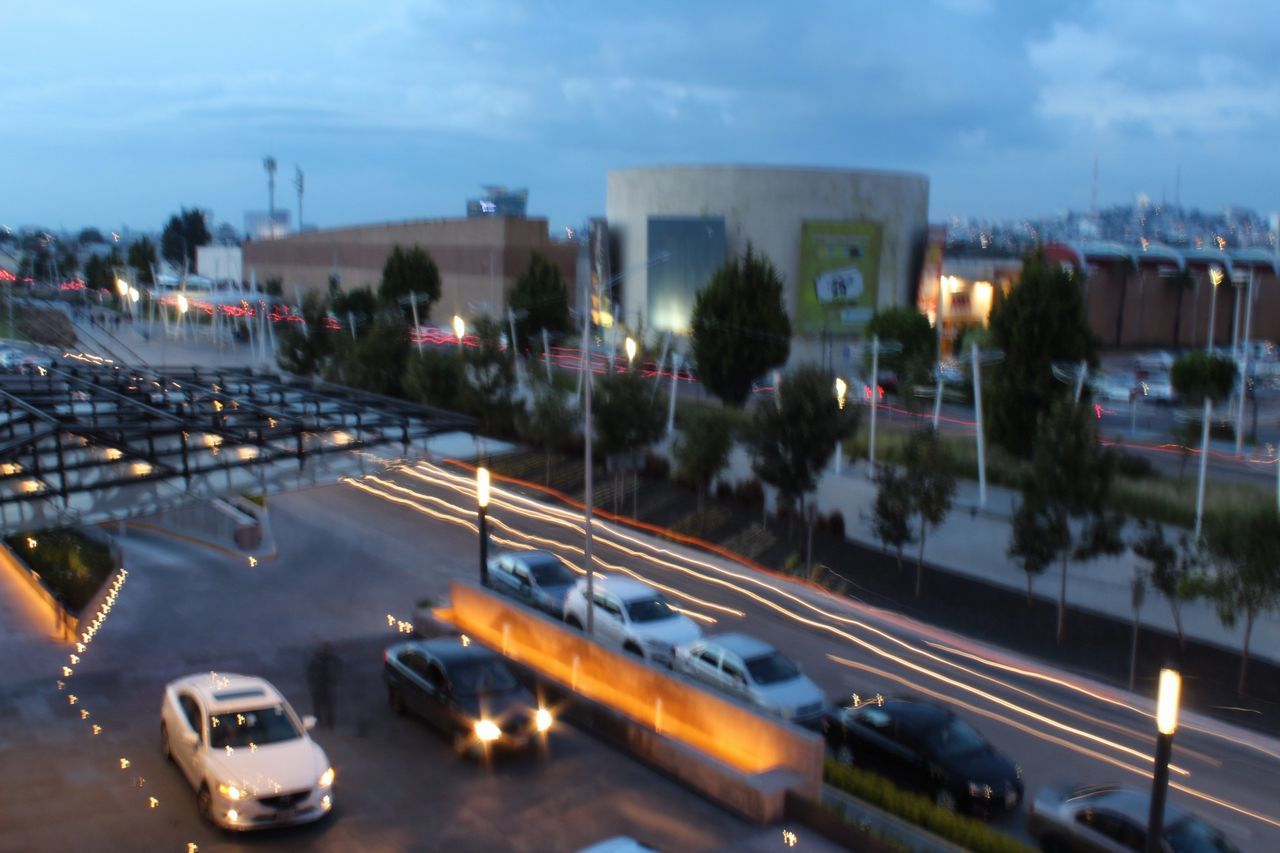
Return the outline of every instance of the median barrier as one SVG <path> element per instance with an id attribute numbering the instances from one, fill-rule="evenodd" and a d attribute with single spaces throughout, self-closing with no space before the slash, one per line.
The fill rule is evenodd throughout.
<path id="1" fill-rule="evenodd" d="M 550 688 L 570 698 L 572 715 L 585 727 L 745 817 L 765 824 L 783 818 L 787 791 L 818 798 L 822 789 L 823 744 L 820 737 L 649 665 L 634 656 L 604 647 L 557 621 L 477 585 L 454 580 L 451 584 L 451 606 L 441 613 L 467 635 L 531 670 Z"/>

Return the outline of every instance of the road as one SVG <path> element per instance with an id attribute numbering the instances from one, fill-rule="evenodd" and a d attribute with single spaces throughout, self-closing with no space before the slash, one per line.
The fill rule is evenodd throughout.
<path id="1" fill-rule="evenodd" d="M 918 623 L 642 535 L 597 522 L 594 553 L 599 568 L 631 572 L 659 586 L 709 631 L 744 630 L 765 638 L 794 657 L 831 697 L 914 694 L 946 702 L 977 726 L 1001 750 L 1022 764 L 1029 793 L 1048 785 L 1115 781 L 1141 787 L 1149 783 L 1154 736 L 1150 701 Z M 1245 850 L 1280 849 L 1280 813 L 1276 806 L 1277 784 L 1259 785 L 1259 780 L 1280 778 L 1280 742 L 1186 713 L 1175 744 L 1172 798 L 1224 829 Z M 452 468 L 417 462 L 388 474 L 364 478 L 316 507 L 336 525 L 362 523 L 366 535 L 385 541 L 423 540 L 444 524 L 471 535 L 474 530 L 474 494 L 471 479 Z M 545 547 L 580 565 L 583 540 L 580 513 L 551 507 L 507 489 L 497 489 L 488 510 L 496 547 Z M 1025 818 L 1020 812 L 1000 822 L 1004 828 L 1020 834 Z M 370 500 L 383 504 L 371 514 Z"/>

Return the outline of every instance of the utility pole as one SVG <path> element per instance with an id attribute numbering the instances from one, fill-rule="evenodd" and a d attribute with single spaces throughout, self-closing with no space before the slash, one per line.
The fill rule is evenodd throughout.
<path id="1" fill-rule="evenodd" d="M 303 205 L 304 183 L 304 176 L 300 167 L 295 166 L 295 186 L 297 194 L 298 206 L 298 224 L 297 228 L 300 233 L 303 229 Z"/>
<path id="2" fill-rule="evenodd" d="M 584 281 L 582 350 L 583 354 L 584 410 L 585 518 L 584 568 L 586 572 L 586 597 L 587 601 L 585 630 L 588 636 L 592 636 L 594 629 L 594 574 L 592 560 L 593 486 L 592 417 L 591 303 L 592 287 L 589 273 L 580 279 Z M 580 243 L 578 271 L 582 271 L 589 261 L 587 257 L 587 243 Z"/>
<path id="3" fill-rule="evenodd" d="M 274 195 L 274 185 L 275 175 L 277 168 L 277 163 L 274 157 L 268 156 L 263 159 L 263 165 L 268 177 L 269 205 L 268 216 L 268 231 L 270 240 L 275 238 Z"/>

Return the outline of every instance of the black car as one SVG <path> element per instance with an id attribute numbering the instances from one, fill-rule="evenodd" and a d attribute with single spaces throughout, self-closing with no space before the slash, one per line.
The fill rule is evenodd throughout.
<path id="1" fill-rule="evenodd" d="M 1024 795 L 1020 768 L 996 751 L 976 730 L 945 708 L 915 699 L 901 698 L 836 710 L 823 718 L 825 740 L 838 761 L 883 775 L 902 787 L 925 793 L 941 806 L 981 815 L 993 815 L 1016 807 Z"/>
<path id="2" fill-rule="evenodd" d="M 391 646 L 384 653 L 383 675 L 391 706 L 398 714 L 414 713 L 450 737 L 456 752 L 463 753 L 494 748 L 523 748 L 539 742 L 552 726 L 552 712 L 539 706 L 530 692 L 523 687 L 501 657 L 486 648 L 454 638 L 404 642 Z"/>

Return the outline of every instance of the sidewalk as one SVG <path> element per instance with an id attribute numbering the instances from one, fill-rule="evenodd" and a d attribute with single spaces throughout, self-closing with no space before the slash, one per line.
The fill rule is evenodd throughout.
<path id="1" fill-rule="evenodd" d="M 986 507 L 979 507 L 978 483 L 958 479 L 952 510 L 939 528 L 930 530 L 926 540 L 925 562 L 942 569 L 1025 593 L 1027 577 L 1006 554 L 1010 537 L 1010 520 L 1018 495 L 1015 490 L 988 485 Z M 1069 564 L 1067 579 L 1067 604 L 1129 622 L 1132 618 L 1130 584 L 1135 571 L 1143 563 L 1128 550 L 1122 555 Z M 815 490 L 819 512 L 842 512 L 848 538 L 875 550 L 884 548 L 871 531 L 876 488 L 870 477 L 867 463 L 863 460 L 844 464 L 839 475 L 829 468 Z M 1243 625 L 1228 629 L 1221 624 L 1211 603 L 1200 600 L 1182 606 L 1181 616 L 1184 635 L 1238 653 L 1242 645 Z M 1251 640 L 1251 657 L 1280 662 L 1280 615 L 1266 612 L 1256 619 Z M 1170 606 L 1159 594 L 1149 588 L 1141 614 L 1142 625 L 1174 635 L 1175 631 Z M 1060 569 L 1056 563 L 1033 581 L 1033 595 L 1056 603 Z M 725 476 L 732 480 L 754 477 L 746 451 L 736 448 Z M 903 556 L 915 560 L 916 546 L 910 545 Z"/>

